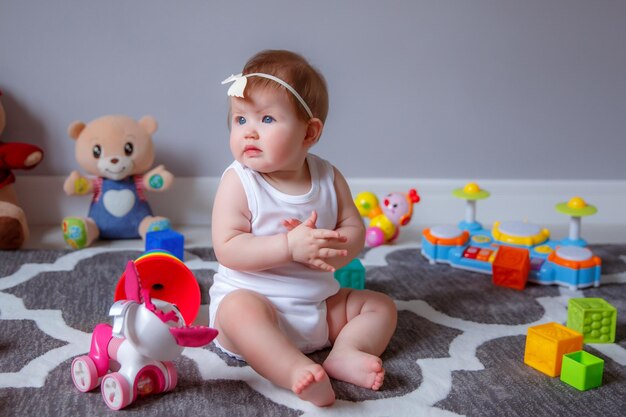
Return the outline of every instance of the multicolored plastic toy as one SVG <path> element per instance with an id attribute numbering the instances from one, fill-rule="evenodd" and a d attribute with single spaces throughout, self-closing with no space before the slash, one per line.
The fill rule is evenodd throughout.
<path id="1" fill-rule="evenodd" d="M 200 294 L 198 285 L 192 273 L 180 260 L 164 252 L 152 252 L 128 263 L 125 272 L 119 280 L 114 303 L 109 313 L 113 318 L 113 325 L 99 324 L 94 329 L 89 354 L 75 358 L 71 366 L 72 380 L 79 391 L 88 392 L 100 385 L 104 401 L 110 409 L 119 410 L 132 403 L 138 396 L 172 391 L 177 383 L 177 371 L 172 361 L 180 355 L 185 347 L 201 347 L 211 342 L 217 335 L 217 330 L 202 326 L 190 326 L 198 312 L 200 304 Z"/>
<path id="2" fill-rule="evenodd" d="M 374 247 L 394 241 L 398 237 L 400 227 L 408 224 L 412 217 L 413 209 L 413 205 L 420 201 L 420 197 L 415 189 L 410 189 L 408 193 L 393 192 L 386 195 L 383 201 L 383 206 L 381 207 L 375 194 L 371 192 L 362 192 L 358 194 L 354 201 L 362 217 L 368 217 L 370 221 L 366 231 L 366 245 L 370 247 Z"/>
<path id="3" fill-rule="evenodd" d="M 593 214 L 598 211 L 579 197 L 575 197 L 566 203 L 561 203 L 556 206 L 557 211 L 572 216 L 569 237 L 560 241 L 550 240 L 550 231 L 528 222 L 516 221 L 495 222 L 491 230 L 486 230 L 475 220 L 476 200 L 488 198 L 489 194 L 475 183 L 470 183 L 463 188 L 454 191 L 452 195 L 467 200 L 466 218 L 457 225 L 440 225 L 425 229 L 422 238 L 422 254 L 432 263 L 438 262 L 447 263 L 454 267 L 490 274 L 496 274 L 493 282 L 519 289 L 524 287 L 525 278 L 518 275 L 529 268 L 528 281 L 543 284 L 556 284 L 569 287 L 574 289 L 600 285 L 601 259 L 594 255 L 580 236 L 580 217 Z M 521 248 L 525 253 L 521 256 L 507 256 L 504 268 L 493 268 L 498 250 L 505 247 Z"/>

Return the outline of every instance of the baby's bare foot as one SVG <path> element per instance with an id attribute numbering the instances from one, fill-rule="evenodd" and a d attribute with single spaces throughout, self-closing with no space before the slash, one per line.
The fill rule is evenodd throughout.
<path id="1" fill-rule="evenodd" d="M 293 371 L 293 380 L 292 391 L 298 395 L 302 399 L 310 402 L 320 407 L 332 405 L 335 400 L 335 394 L 333 390 L 328 376 L 320 364 L 312 364 Z"/>
<path id="2" fill-rule="evenodd" d="M 323 367 L 331 378 L 351 383 L 355 385 L 374 390 L 379 390 L 384 381 L 385 371 L 382 365 L 382 361 L 379 357 L 363 352 L 353 350 L 349 351 L 337 352 L 332 351 L 324 362 Z"/>

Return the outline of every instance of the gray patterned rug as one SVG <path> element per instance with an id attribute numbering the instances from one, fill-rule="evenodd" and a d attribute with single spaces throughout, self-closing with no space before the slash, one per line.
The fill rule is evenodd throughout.
<path id="1" fill-rule="evenodd" d="M 389 246 L 369 250 L 362 255 L 367 271 L 367 288 L 384 292 L 396 299 L 399 311 L 399 326 L 383 358 L 388 373 L 382 391 L 374 392 L 333 381 L 338 400 L 332 408 L 320 409 L 303 402 L 289 392 L 269 384 L 248 367 L 222 354 L 212 346 L 186 349 L 176 362 L 179 378 L 175 391 L 166 394 L 142 397 L 119 413 L 131 416 L 332 416 L 447 416 L 452 415 L 495 416 L 527 415 L 540 416 L 626 416 L 626 245 L 597 245 L 591 249 L 603 259 L 603 286 L 578 292 L 559 287 L 531 285 L 522 292 L 493 286 L 488 276 L 454 269 L 444 265 L 431 265 L 422 258 L 417 247 Z M 34 251 L 0 252 L 0 416 L 98 416 L 115 414 L 105 406 L 98 389 L 83 395 L 73 386 L 70 375 L 71 360 L 89 350 L 90 334 L 96 323 L 107 322 L 114 287 L 128 260 L 137 258 L 141 252 L 97 247 L 78 251 Z M 618 309 L 616 344 L 585 345 L 585 350 L 605 360 L 603 383 L 599 388 L 582 392 L 523 364 L 525 336 L 529 326 L 552 321 L 566 323 L 568 299 L 574 297 L 602 297 Z M 216 266 L 214 254 L 208 247 L 187 250 L 185 262 L 194 272 L 202 288 L 203 313 L 206 318 L 209 288 Z M 320 362 L 328 352 L 322 351 L 311 356 Z"/>

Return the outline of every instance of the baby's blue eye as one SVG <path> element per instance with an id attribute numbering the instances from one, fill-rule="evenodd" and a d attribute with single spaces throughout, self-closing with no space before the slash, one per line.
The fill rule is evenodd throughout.
<path id="1" fill-rule="evenodd" d="M 269 116 L 264 116 L 262 120 L 263 123 L 271 123 L 276 120 L 273 117 Z"/>
<path id="2" fill-rule="evenodd" d="M 236 118 L 237 123 L 240 125 L 242 125 L 246 123 L 246 121 L 245 117 L 240 116 Z"/>

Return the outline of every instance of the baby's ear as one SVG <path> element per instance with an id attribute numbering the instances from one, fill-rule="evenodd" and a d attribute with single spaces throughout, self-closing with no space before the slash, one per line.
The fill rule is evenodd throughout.
<path id="1" fill-rule="evenodd" d="M 68 134 L 72 139 L 76 140 L 87 125 L 83 122 L 79 121 L 73 121 L 68 128 Z"/>
<path id="2" fill-rule="evenodd" d="M 306 135 L 304 140 L 305 144 L 309 146 L 313 146 L 319 139 L 322 133 L 323 127 L 324 127 L 323 123 L 320 119 L 316 118 L 311 118 L 307 123 L 307 128 Z"/>
<path id="3" fill-rule="evenodd" d="M 155 118 L 151 116 L 143 116 L 139 121 L 139 125 L 150 135 L 154 134 L 157 130 L 158 126 L 157 122 Z"/>

